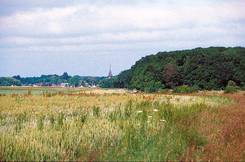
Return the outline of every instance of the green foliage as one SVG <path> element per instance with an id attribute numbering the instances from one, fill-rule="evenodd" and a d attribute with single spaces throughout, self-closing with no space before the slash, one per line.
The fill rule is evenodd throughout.
<path id="1" fill-rule="evenodd" d="M 19 75 L 11 77 L 0 77 L 0 86 L 9 86 L 14 85 L 18 86 L 23 85 L 31 85 L 36 84 L 44 86 L 50 86 L 54 84 L 56 85 L 60 85 L 62 83 L 68 83 L 72 86 L 78 86 L 82 85 L 85 86 L 92 85 L 96 85 L 98 84 L 100 80 L 104 79 L 106 77 L 99 77 L 81 76 L 76 75 L 74 76 L 69 76 L 67 72 L 65 72 L 60 76 L 55 74 L 51 75 L 42 75 L 39 77 L 20 77 Z"/>
<path id="2" fill-rule="evenodd" d="M 239 89 L 239 88 L 234 81 L 230 80 L 229 80 L 226 87 L 225 86 L 224 93 L 234 93 L 238 91 Z"/>
<path id="3" fill-rule="evenodd" d="M 113 88 L 118 87 L 114 84 L 116 84 L 116 78 L 114 77 L 110 79 L 108 78 L 104 79 L 99 82 L 100 87 L 105 88 Z"/>
<path id="4" fill-rule="evenodd" d="M 0 77 L 0 86 L 13 86 L 11 85 L 20 86 L 21 84 L 22 83 L 18 80 L 14 78 L 10 77 Z"/>
<path id="5" fill-rule="evenodd" d="M 224 89 L 224 93 L 234 93 L 238 91 L 239 87 L 237 87 L 236 83 L 234 81 L 230 80 L 229 80 L 226 87 Z"/>
<path id="6" fill-rule="evenodd" d="M 67 72 L 64 72 L 62 76 L 61 77 L 62 79 L 67 80 L 70 78 L 70 77 Z"/>
<path id="7" fill-rule="evenodd" d="M 175 51 L 169 52 L 160 52 L 155 55 L 151 55 L 144 57 L 135 63 L 130 69 L 120 73 L 117 77 L 112 83 L 113 84 L 116 82 L 121 84 L 115 84 L 114 87 L 119 87 L 150 91 L 158 91 L 158 87 L 174 88 L 181 85 L 197 86 L 201 89 L 211 90 L 212 89 L 221 89 L 225 88 L 228 81 L 233 80 L 238 86 L 243 87 L 245 80 L 245 48 L 239 47 L 230 48 L 218 47 L 212 47 L 208 48 L 198 48 L 190 50 Z M 157 86 L 153 85 L 157 82 Z"/>
<path id="8" fill-rule="evenodd" d="M 155 92 L 160 90 L 164 88 L 164 86 L 160 83 L 162 82 L 157 81 L 159 82 L 150 81 L 148 82 L 146 82 L 144 86 L 144 91 L 147 92 Z"/>
<path id="9" fill-rule="evenodd" d="M 234 87 L 236 87 L 237 86 L 235 82 L 231 80 L 229 80 L 227 86 Z"/>
<path id="10" fill-rule="evenodd" d="M 166 66 L 165 64 L 164 71 L 164 76 L 163 78 L 165 83 L 168 88 L 173 88 L 178 85 L 180 84 L 181 77 L 179 73 L 176 65 L 174 64 L 167 64 Z"/>
<path id="11" fill-rule="evenodd" d="M 237 87 L 230 86 L 227 86 L 226 88 L 225 86 L 224 93 L 234 93 L 238 91 Z"/>
<path id="12" fill-rule="evenodd" d="M 182 85 L 184 86 L 179 86 L 175 88 L 173 92 L 176 93 L 190 93 L 197 92 L 199 88 L 195 86 L 191 87 L 187 86 L 188 85 Z"/>
<path id="13" fill-rule="evenodd" d="M 87 114 L 81 114 L 80 117 L 80 121 L 83 125 L 84 124 L 87 118 Z"/>
<path id="14" fill-rule="evenodd" d="M 192 145 L 199 147 L 204 146 L 207 142 L 206 138 L 199 133 L 196 129 L 198 118 L 201 112 L 207 109 L 206 104 L 195 104 L 191 106 L 181 107 L 176 107 L 171 104 L 154 104 L 154 107 L 151 102 L 143 102 L 138 104 L 137 108 L 143 109 L 142 113 L 139 113 L 134 117 L 129 118 L 129 122 L 125 123 L 123 127 L 122 127 L 124 134 L 123 138 L 118 143 L 117 147 L 114 147 L 107 152 L 105 159 L 112 160 L 116 159 L 122 161 L 154 161 L 156 160 L 161 161 L 176 160 L 181 156 L 188 146 Z M 156 112 L 152 112 L 148 110 L 153 107 L 159 111 Z"/>
<path id="15" fill-rule="evenodd" d="M 75 87 L 79 86 L 80 84 L 80 76 L 74 75 L 76 76 L 71 77 L 68 82 L 69 84 Z"/>

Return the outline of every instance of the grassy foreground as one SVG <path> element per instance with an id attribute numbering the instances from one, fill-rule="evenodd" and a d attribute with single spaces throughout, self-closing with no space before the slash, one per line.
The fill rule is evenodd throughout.
<path id="1" fill-rule="evenodd" d="M 208 111 L 215 113 L 218 107 L 230 103 L 229 99 L 222 97 L 214 96 L 210 97 L 198 96 L 185 96 L 154 94 L 141 94 L 117 93 L 102 93 L 99 91 L 79 90 L 71 93 L 39 93 L 34 96 L 32 92 L 24 94 L 0 95 L 0 160 L 135 160 L 178 160 L 182 159 L 188 148 L 194 145 L 200 152 L 207 142 L 206 138 L 202 134 L 198 133 L 197 128 L 201 124 L 199 118 L 201 114 Z M 197 150 L 195 157 L 198 159 L 199 153 Z"/>

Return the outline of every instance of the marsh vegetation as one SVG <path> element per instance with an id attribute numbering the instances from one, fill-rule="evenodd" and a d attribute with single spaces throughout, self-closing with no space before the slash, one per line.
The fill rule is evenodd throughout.
<path id="1" fill-rule="evenodd" d="M 221 105 L 226 105 L 233 102 L 226 98 L 218 96 L 194 96 L 138 93 L 139 94 L 132 94 L 124 92 L 116 93 L 116 91 L 97 90 L 93 91 L 77 89 L 68 93 L 60 91 L 57 93 L 43 93 L 31 94 L 33 89 L 29 89 L 31 92 L 24 94 L 9 94 L 0 96 L 0 159 L 5 160 L 179 160 L 183 158 L 188 148 L 194 145 L 197 151 L 195 155 L 196 159 L 200 156 L 203 148 L 207 143 L 206 137 L 199 133 L 197 128 L 202 124 L 200 118 L 203 113 L 208 112 L 215 113 Z"/>

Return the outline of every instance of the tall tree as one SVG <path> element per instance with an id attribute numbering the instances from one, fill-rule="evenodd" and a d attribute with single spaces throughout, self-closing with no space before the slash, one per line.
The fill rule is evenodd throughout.
<path id="1" fill-rule="evenodd" d="M 167 64 L 166 66 L 165 64 L 164 71 L 164 80 L 166 87 L 172 88 L 178 85 L 179 85 L 180 81 L 180 75 L 177 69 L 177 66 L 174 64 Z"/>

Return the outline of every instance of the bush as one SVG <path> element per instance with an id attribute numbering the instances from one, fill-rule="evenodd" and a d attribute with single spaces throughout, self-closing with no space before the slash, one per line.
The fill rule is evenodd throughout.
<path id="1" fill-rule="evenodd" d="M 231 80 L 229 80 L 227 84 L 227 86 L 234 87 L 236 87 L 237 86 L 235 82 Z"/>
<path id="2" fill-rule="evenodd" d="M 233 93 L 237 92 L 239 88 L 234 81 L 230 80 L 231 81 L 228 81 L 227 85 L 224 90 L 224 93 Z"/>
<path id="3" fill-rule="evenodd" d="M 148 93 L 159 91 L 164 88 L 164 85 L 161 84 L 161 82 L 150 81 L 150 82 L 145 83 L 144 87 L 144 91 L 146 92 L 150 92 Z"/>
<path id="4" fill-rule="evenodd" d="M 173 92 L 176 93 L 190 93 L 197 92 L 199 88 L 194 86 L 195 87 L 190 87 L 186 85 L 184 85 L 182 86 L 176 87 Z"/>
<path id="5" fill-rule="evenodd" d="M 232 86 L 226 86 L 225 90 L 224 88 L 224 93 L 234 93 L 238 91 L 238 87 Z"/>

